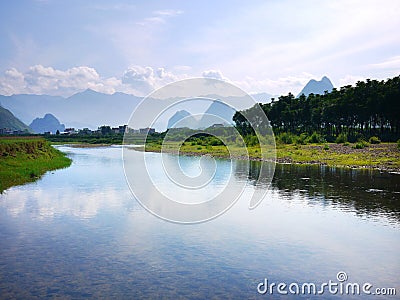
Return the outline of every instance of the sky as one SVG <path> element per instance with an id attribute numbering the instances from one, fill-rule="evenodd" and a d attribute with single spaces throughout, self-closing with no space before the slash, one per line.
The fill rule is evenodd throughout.
<path id="1" fill-rule="evenodd" d="M 105 93 L 123 92 L 143 96 L 164 85 L 182 79 L 196 77 L 209 77 L 225 80 L 238 86 L 248 93 L 297 94 L 309 80 L 328 76 L 336 88 L 368 78 L 381 80 L 400 75 L 400 0 L 360 1 L 339 0 L 331 1 L 290 1 L 286 0 L 240 1 L 76 1 L 47 0 L 25 1 L 16 0 L 0 2 L 0 94 L 7 95 L 24 93 L 68 96 L 88 88 Z"/>

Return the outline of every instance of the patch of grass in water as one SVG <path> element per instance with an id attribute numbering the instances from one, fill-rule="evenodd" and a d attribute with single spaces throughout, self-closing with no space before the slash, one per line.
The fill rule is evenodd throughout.
<path id="1" fill-rule="evenodd" d="M 0 193 L 9 187 L 35 181 L 48 171 L 67 167 L 71 164 L 71 160 L 60 151 L 52 147 L 48 142 L 43 139 L 4 139 L 0 139 Z"/>

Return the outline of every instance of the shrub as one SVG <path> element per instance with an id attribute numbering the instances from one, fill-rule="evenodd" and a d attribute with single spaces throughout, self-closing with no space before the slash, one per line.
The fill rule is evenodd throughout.
<path id="1" fill-rule="evenodd" d="M 349 146 L 351 144 L 349 142 L 345 142 L 344 144 L 343 142 L 343 146 Z"/>
<path id="2" fill-rule="evenodd" d="M 244 140 L 247 146 L 250 146 L 248 147 L 259 145 L 259 141 L 257 137 L 258 136 L 252 135 L 248 135 L 250 136 L 246 136 Z"/>
<path id="3" fill-rule="evenodd" d="M 330 149 L 328 144 L 325 144 L 323 149 L 325 150 L 329 150 Z"/>
<path id="4" fill-rule="evenodd" d="M 325 140 L 319 133 L 315 132 L 313 132 L 313 134 L 309 137 L 308 142 L 311 143 L 324 143 L 325 141 Z"/>
<path id="5" fill-rule="evenodd" d="M 370 136 L 369 143 L 374 144 L 380 144 L 381 142 L 381 141 L 378 137 L 374 136 L 372 136 L 371 138 Z"/>
<path id="6" fill-rule="evenodd" d="M 214 146 L 218 146 L 223 145 L 223 143 L 219 138 L 213 137 L 210 139 L 210 145 Z"/>
<path id="7" fill-rule="evenodd" d="M 357 142 L 361 140 L 365 140 L 365 138 L 363 134 L 359 133 L 354 133 L 356 134 L 352 134 L 347 136 L 347 140 L 348 142 L 353 143 Z"/>
<path id="8" fill-rule="evenodd" d="M 340 133 L 337 137 L 335 141 L 335 142 L 339 144 L 340 143 L 344 143 L 348 141 L 347 136 L 346 134 L 342 133 Z"/>
<path id="9" fill-rule="evenodd" d="M 293 136 L 289 133 L 283 132 L 285 133 L 280 134 L 279 136 L 279 140 L 284 144 L 292 144 L 293 142 Z"/>
<path id="10" fill-rule="evenodd" d="M 362 141 L 357 142 L 354 146 L 353 148 L 358 149 L 362 149 L 366 147 L 367 145 L 368 147 L 368 143 L 366 141 L 360 140 Z"/>
<path id="11" fill-rule="evenodd" d="M 399 150 L 400 148 L 400 138 L 397 142 L 397 146 Z"/>
<path id="12" fill-rule="evenodd" d="M 297 137 L 296 138 L 295 144 L 296 142 L 296 144 L 300 144 L 303 145 L 307 143 L 307 135 L 306 133 L 302 133 Z"/>

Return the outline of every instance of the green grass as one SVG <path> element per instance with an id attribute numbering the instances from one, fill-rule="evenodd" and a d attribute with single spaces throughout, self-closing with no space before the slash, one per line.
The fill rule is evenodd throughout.
<path id="1" fill-rule="evenodd" d="M 361 149 L 356 149 L 355 144 L 343 145 L 339 145 L 335 143 L 315 144 L 299 145 L 278 143 L 276 146 L 276 154 L 277 162 L 284 162 L 302 164 L 322 164 L 330 166 L 342 167 L 388 169 L 395 170 L 400 170 L 400 152 L 395 143 L 382 143 L 378 145 L 367 145 Z M 163 145 L 166 152 L 177 152 L 179 147 L 180 154 L 195 155 L 199 155 L 206 154 L 217 157 L 229 157 L 229 152 L 225 146 L 213 146 L 209 145 L 200 147 L 197 144 L 185 143 L 180 149 L 178 144 L 173 142 L 167 142 Z M 233 157 L 242 158 L 246 156 L 246 152 L 244 148 L 239 147 L 232 143 L 229 148 Z M 249 158 L 253 159 L 260 159 L 260 147 L 248 147 Z M 161 152 L 161 145 L 158 143 L 147 143 L 145 149 L 150 152 Z"/>
<path id="2" fill-rule="evenodd" d="M 35 181 L 48 171 L 57 169 L 67 167 L 71 164 L 71 160 L 58 150 L 52 147 L 48 142 L 43 139 L 37 138 L 0 138 L 0 193 L 9 187 Z"/>

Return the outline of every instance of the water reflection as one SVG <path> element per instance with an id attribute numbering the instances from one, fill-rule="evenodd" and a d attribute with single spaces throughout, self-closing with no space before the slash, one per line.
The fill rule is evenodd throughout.
<path id="1" fill-rule="evenodd" d="M 271 192 L 255 210 L 248 210 L 248 201 L 253 189 L 265 189 L 266 182 L 256 186 L 247 183 L 243 196 L 227 213 L 209 222 L 187 226 L 165 222 L 148 213 L 134 200 L 129 190 L 122 170 L 121 151 L 117 148 L 75 149 L 63 147 L 73 159 L 72 167 L 47 174 L 39 181 L 10 189 L 0 196 L 0 298 L 22 299 L 47 298 L 77 299 L 96 298 L 119 299 L 159 298 L 172 299 L 209 299 L 213 298 L 248 299 L 260 298 L 256 291 L 258 283 L 266 277 L 275 282 L 321 282 L 335 278 L 337 271 L 347 271 L 352 282 L 371 282 L 378 287 L 399 286 L 400 266 L 398 255 L 400 247 L 398 208 L 386 204 L 394 202 L 399 180 L 379 173 L 297 166 L 277 166 Z M 227 179 L 225 175 L 232 169 L 236 180 L 240 185 L 258 173 L 258 162 L 250 163 L 250 176 L 240 161 L 217 160 L 218 168 L 223 174 L 217 174 L 209 192 L 217 192 Z M 355 217 L 349 210 L 369 215 L 385 215 L 379 220 Z M 184 158 L 189 170 L 198 166 L 198 159 Z M 154 163 L 152 172 L 159 170 L 159 165 Z M 388 226 L 387 219 L 395 221 Z M 152 153 L 156 160 L 158 154 Z"/>
<path id="2" fill-rule="evenodd" d="M 121 154 L 120 149 L 105 148 L 87 149 L 73 149 L 66 147 L 60 147 L 62 151 L 66 151 L 73 160 L 72 167 L 65 169 L 57 170 L 46 174 L 40 181 L 10 188 L 0 197 L 0 207 L 6 210 L 8 214 L 15 217 L 27 214 L 32 218 L 45 219 L 63 216 L 74 216 L 81 219 L 94 218 L 98 213 L 118 210 L 134 201 L 126 186 L 121 164 Z"/>
<path id="3" fill-rule="evenodd" d="M 300 165 L 278 164 L 275 169 L 275 174 L 272 183 L 272 189 L 278 193 L 282 199 L 289 199 L 296 195 L 300 195 L 312 205 L 331 206 L 338 206 L 343 210 L 348 210 L 353 211 L 363 216 L 382 216 L 396 222 L 400 222 L 400 175 L 386 172 L 381 172 L 374 170 L 361 170 L 309 165 Z M 251 180 L 258 179 L 261 162 L 254 161 L 250 162 L 250 171 L 248 175 L 243 170 L 243 166 L 248 162 L 242 161 L 238 161 L 236 165 L 235 174 L 237 177 L 243 180 L 247 178 Z M 268 178 L 265 178 L 264 182 L 268 182 Z"/>

